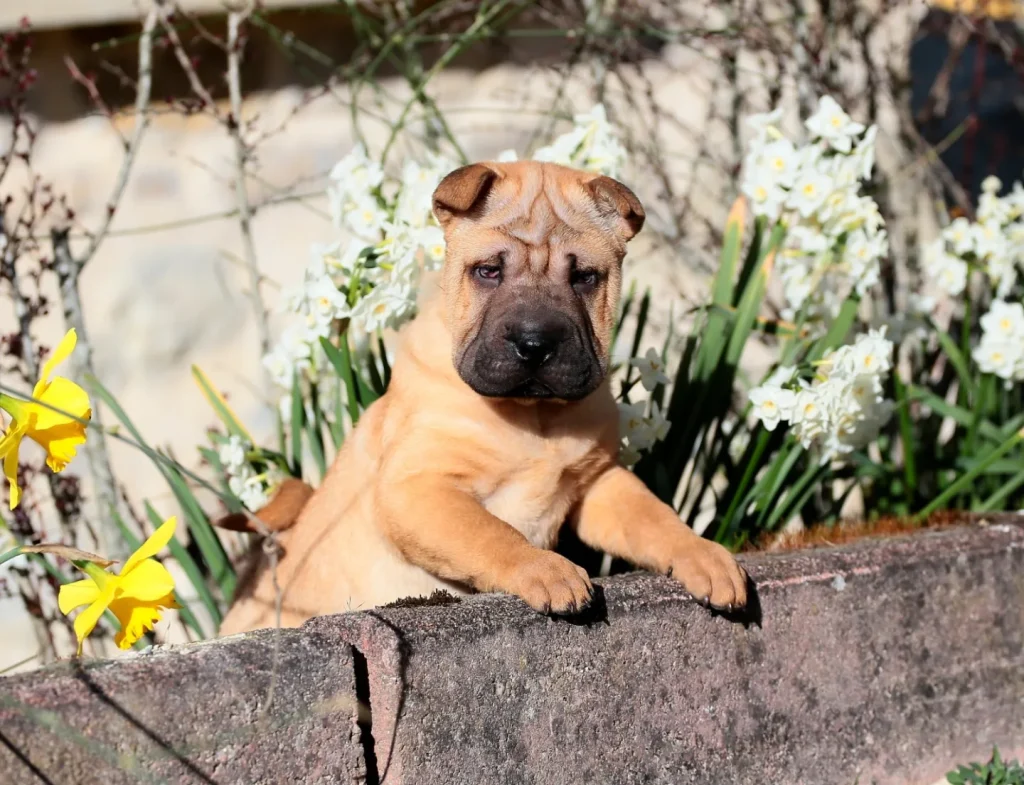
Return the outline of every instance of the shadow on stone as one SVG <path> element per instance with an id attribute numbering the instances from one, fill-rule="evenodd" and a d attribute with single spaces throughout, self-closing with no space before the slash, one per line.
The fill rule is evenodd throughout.
<path id="1" fill-rule="evenodd" d="M 369 671 L 366 657 L 357 650 L 353 649 L 353 662 L 355 674 L 356 697 L 360 704 L 366 707 L 365 712 L 359 712 L 358 725 L 360 732 L 360 741 L 363 751 L 366 770 L 366 785 L 379 785 L 380 779 L 376 756 L 375 743 L 372 730 L 372 711 L 371 704 Z"/>
<path id="2" fill-rule="evenodd" d="M 37 778 L 39 782 L 45 785 L 56 785 L 53 781 L 29 759 L 25 753 L 0 731 L 0 745 L 7 748 L 16 759 Z"/>
<path id="3" fill-rule="evenodd" d="M 154 732 L 116 701 L 107 695 L 103 688 L 96 684 L 79 662 L 75 660 L 74 667 L 74 675 L 76 679 L 83 683 L 92 695 L 103 704 L 109 707 L 145 736 L 152 741 L 170 757 L 176 760 L 194 776 L 198 782 L 206 783 L 206 785 L 218 785 L 214 780 L 178 751 L 160 735 Z"/>
<path id="4" fill-rule="evenodd" d="M 593 595 L 590 605 L 580 612 L 570 615 L 552 615 L 553 619 L 577 626 L 592 626 L 596 624 L 609 624 L 608 617 L 608 609 L 603 587 L 598 584 L 593 584 Z"/>
<path id="5" fill-rule="evenodd" d="M 712 608 L 708 609 L 712 616 L 721 617 L 731 622 L 743 625 L 746 630 L 753 626 L 761 629 L 762 623 L 762 609 L 756 585 L 751 577 L 747 575 L 747 605 L 741 609 L 730 611 Z"/>

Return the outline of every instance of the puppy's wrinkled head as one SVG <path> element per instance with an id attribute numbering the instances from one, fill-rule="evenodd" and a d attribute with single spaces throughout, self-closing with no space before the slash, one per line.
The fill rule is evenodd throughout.
<path id="1" fill-rule="evenodd" d="M 631 190 L 611 178 L 547 163 L 527 161 L 510 163 L 477 163 L 453 171 L 438 185 L 433 198 L 434 213 L 444 229 L 447 251 L 442 283 L 447 318 L 453 337 L 453 362 L 461 378 L 479 394 L 492 397 L 578 400 L 597 389 L 608 370 L 610 344 L 621 285 L 621 263 L 629 240 L 641 229 L 646 214 Z"/>

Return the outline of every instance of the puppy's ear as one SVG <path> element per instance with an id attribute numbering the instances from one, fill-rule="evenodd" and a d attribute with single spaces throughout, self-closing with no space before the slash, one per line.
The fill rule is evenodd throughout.
<path id="1" fill-rule="evenodd" d="M 451 172 L 440 182 L 433 194 L 433 212 L 440 224 L 444 227 L 454 216 L 466 213 L 482 203 L 494 182 L 501 175 L 497 171 L 484 164 L 477 163 L 461 167 Z"/>
<path id="2" fill-rule="evenodd" d="M 609 177 L 603 175 L 590 180 L 586 185 L 600 209 L 610 215 L 615 214 L 620 218 L 618 229 L 624 240 L 628 241 L 640 231 L 645 221 L 645 211 L 639 200 L 631 190 L 621 183 Z"/>

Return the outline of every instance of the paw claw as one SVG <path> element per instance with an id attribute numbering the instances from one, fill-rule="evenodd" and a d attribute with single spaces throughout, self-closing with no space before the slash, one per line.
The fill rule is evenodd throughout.
<path id="1" fill-rule="evenodd" d="M 515 594 L 536 610 L 547 615 L 575 615 L 589 607 L 593 597 L 593 588 L 585 571 L 563 557 L 550 551 L 532 550 L 528 559 L 520 563 L 514 568 L 507 591 Z"/>

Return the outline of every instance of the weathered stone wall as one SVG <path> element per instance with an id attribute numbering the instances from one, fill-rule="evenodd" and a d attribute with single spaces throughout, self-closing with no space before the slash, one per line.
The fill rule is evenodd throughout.
<path id="1" fill-rule="evenodd" d="M 514 598 L 487 595 L 445 605 L 385 609 L 314 619 L 300 631 L 268 631 L 194 646 L 164 647 L 115 663 L 64 664 L 0 681 L 0 770 L 11 785 L 42 782 L 306 783 L 583 783 L 587 785 L 744 783 L 930 785 L 956 764 L 985 757 L 996 743 L 1007 755 L 1024 752 L 1024 519 L 1003 515 L 969 526 L 828 549 L 751 557 L 745 563 L 757 587 L 758 604 L 742 619 L 715 615 L 686 600 L 679 586 L 668 579 L 635 573 L 602 582 L 604 607 L 572 621 L 538 616 Z"/>

